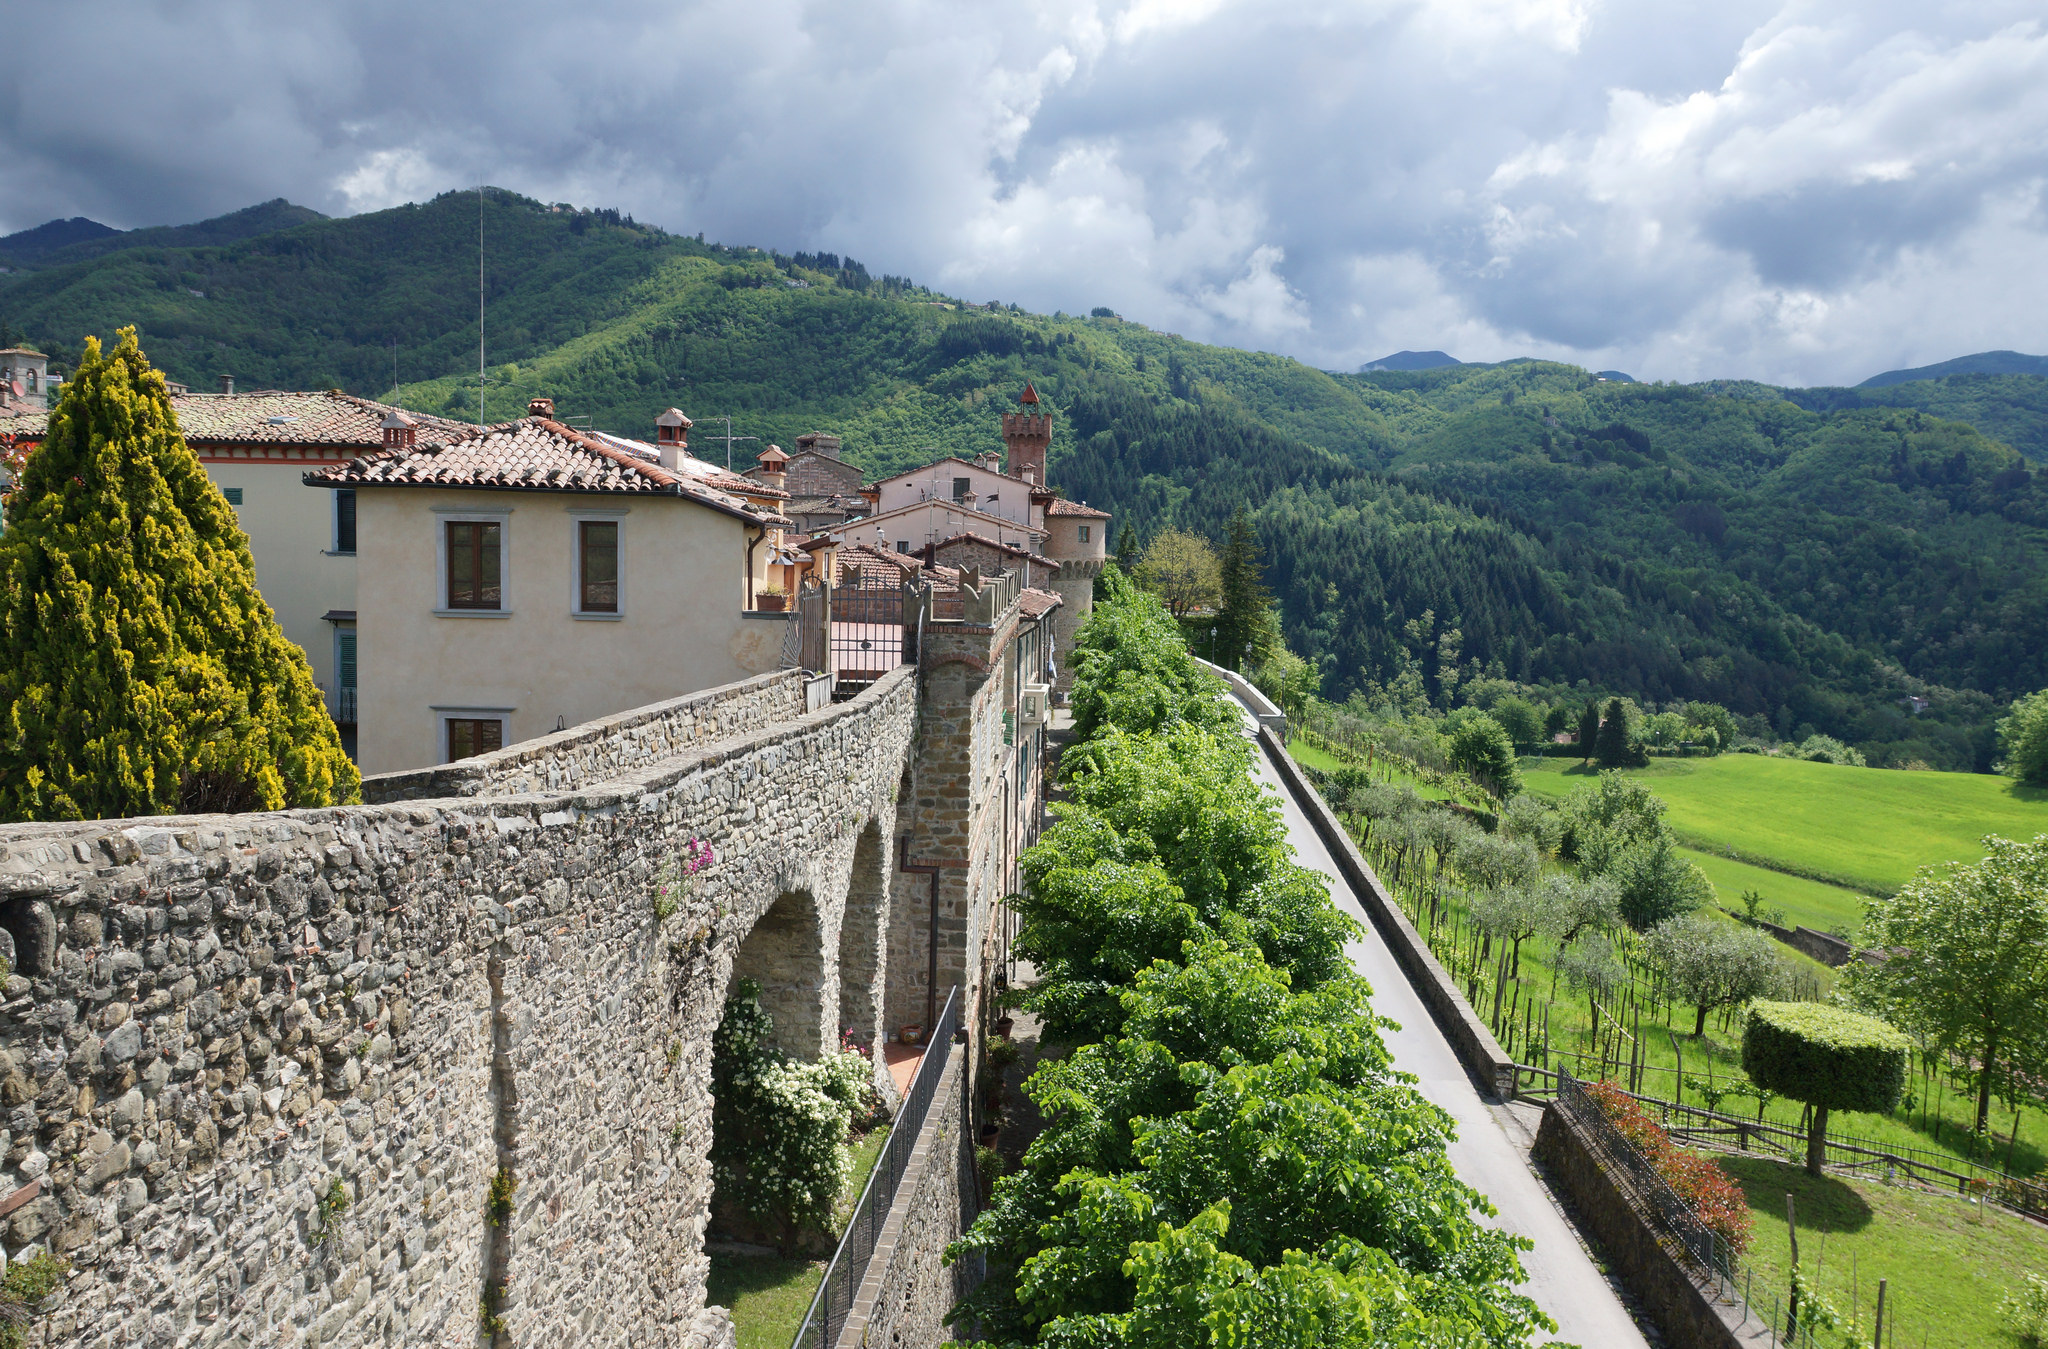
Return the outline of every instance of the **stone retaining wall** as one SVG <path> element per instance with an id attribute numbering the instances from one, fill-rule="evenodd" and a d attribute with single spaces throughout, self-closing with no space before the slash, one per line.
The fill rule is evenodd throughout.
<path id="1" fill-rule="evenodd" d="M 794 718 L 817 706 L 816 698 L 807 698 L 805 673 L 799 670 L 779 671 L 624 712 L 478 756 L 435 767 L 376 775 L 363 779 L 363 799 L 369 803 L 538 792 L 572 791 L 586 785 L 611 781 L 626 773 L 671 759 L 695 746 L 742 735 Z"/>
<path id="2" fill-rule="evenodd" d="M 895 793 L 911 748 L 915 685 L 900 671 L 850 702 L 803 714 L 801 679 L 776 675 L 592 725 L 455 772 L 412 775 L 458 795 L 329 810 L 0 827 L 0 916 L 19 961 L 0 1009 L 0 1204 L 9 1254 L 47 1245 L 72 1259 L 75 1272 L 31 1342 L 67 1345 L 476 1345 L 483 1292 L 498 1286 L 510 1344 L 696 1346 L 730 1342 L 730 1326 L 704 1306 L 710 1044 L 736 950 L 780 895 L 814 896 L 825 950 L 835 951 L 859 836 L 895 837 Z M 651 902 L 663 870 L 691 836 L 711 841 L 718 858 L 664 922 Z M 547 774 L 594 776 L 609 763 L 638 765 L 584 790 L 476 795 Z M 504 1228 L 486 1224 L 485 1197 L 500 1166 L 517 1184 Z M 827 1018 L 840 1008 L 834 963 L 816 1001 Z M 322 1212 L 337 1180 L 347 1208 Z"/>

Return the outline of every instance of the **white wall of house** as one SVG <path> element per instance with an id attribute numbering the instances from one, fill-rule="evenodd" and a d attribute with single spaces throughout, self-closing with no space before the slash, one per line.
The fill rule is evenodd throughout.
<path id="1" fill-rule="evenodd" d="M 942 498 L 849 522 L 839 532 L 848 542 L 875 545 L 895 551 L 915 553 L 927 546 L 967 533 L 977 534 L 1003 544 L 1036 552 L 1046 530 L 1023 525 L 1004 517 L 991 517 L 977 508 L 970 510 Z"/>
<path id="2" fill-rule="evenodd" d="M 693 502 L 670 497 L 393 487 L 358 490 L 359 760 L 365 774 L 410 769 L 447 761 L 449 719 L 500 721 L 503 744 L 777 668 L 782 650 L 783 615 L 744 615 L 746 541 L 755 527 Z M 497 612 L 449 610 L 446 602 L 446 526 L 454 521 L 500 521 L 504 563 L 502 607 Z M 577 614 L 577 525 L 584 518 L 619 524 L 620 611 L 616 616 Z"/>
<path id="3" fill-rule="evenodd" d="M 1042 517 L 1043 507 L 1033 514 L 1029 485 L 966 461 L 949 460 L 879 481 L 880 500 L 876 515 L 928 500 L 955 500 L 956 479 L 967 479 L 976 498 L 974 509 L 1025 526 L 1033 525 Z"/>
<path id="4" fill-rule="evenodd" d="M 330 712 L 336 711 L 335 629 L 322 615 L 356 608 L 357 557 L 335 551 L 333 491 L 306 488 L 301 477 L 319 461 L 245 462 L 201 459 L 208 476 L 228 494 L 242 528 L 249 537 L 259 590 L 274 612 L 286 637 L 305 649 L 316 680 L 326 693 Z"/>

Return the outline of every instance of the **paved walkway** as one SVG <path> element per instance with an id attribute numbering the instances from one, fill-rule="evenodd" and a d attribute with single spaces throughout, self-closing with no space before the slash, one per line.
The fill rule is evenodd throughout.
<path id="1" fill-rule="evenodd" d="M 1592 1349 L 1634 1349 L 1648 1344 L 1604 1275 L 1597 1268 L 1528 1159 L 1531 1129 L 1511 1108 L 1488 1103 L 1372 925 L 1350 887 L 1340 876 L 1321 839 L 1253 738 L 1257 775 L 1278 795 L 1297 861 L 1324 874 L 1337 905 L 1364 927 L 1367 936 L 1349 947 L 1355 967 L 1371 984 L 1375 1010 L 1400 1024 L 1400 1030 L 1385 1033 L 1396 1067 L 1416 1076 L 1421 1094 L 1451 1114 L 1459 1127 L 1448 1153 L 1458 1176 L 1490 1199 L 1500 1213 L 1493 1225 L 1534 1240 L 1535 1248 L 1520 1257 L 1529 1277 L 1521 1289 L 1559 1324 L 1557 1339 Z M 1256 737 L 1256 726 L 1246 717 L 1247 736 Z"/>

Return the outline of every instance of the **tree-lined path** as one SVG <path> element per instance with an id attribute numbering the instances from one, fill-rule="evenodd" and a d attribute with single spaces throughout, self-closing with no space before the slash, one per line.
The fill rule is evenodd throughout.
<path id="1" fill-rule="evenodd" d="M 1460 1178 L 1489 1197 L 1499 1211 L 1496 1226 L 1531 1239 L 1536 1247 L 1521 1257 L 1530 1278 L 1522 1290 L 1560 1325 L 1556 1339 L 1593 1349 L 1631 1349 L 1648 1343 L 1530 1165 L 1524 1147 L 1511 1138 L 1372 925 L 1352 888 L 1341 878 L 1320 837 L 1256 742 L 1256 724 L 1245 714 L 1246 733 L 1255 738 L 1255 773 L 1278 797 L 1298 862 L 1323 874 L 1338 907 L 1362 926 L 1366 935 L 1348 948 L 1357 971 L 1371 983 L 1374 1009 L 1398 1023 L 1400 1029 L 1382 1033 L 1397 1067 L 1416 1076 L 1421 1093 L 1456 1119 L 1459 1134 L 1447 1151 Z"/>

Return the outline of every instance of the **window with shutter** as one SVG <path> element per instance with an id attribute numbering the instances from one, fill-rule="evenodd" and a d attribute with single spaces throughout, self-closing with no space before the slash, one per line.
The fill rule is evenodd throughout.
<path id="1" fill-rule="evenodd" d="M 337 489 L 334 493 L 334 549 L 335 553 L 350 554 L 356 553 L 356 492 L 352 489 Z"/>
<path id="2" fill-rule="evenodd" d="M 495 522 L 451 522 L 446 525 L 447 541 L 448 609 L 495 610 L 501 608 L 501 526 Z"/>
<path id="3" fill-rule="evenodd" d="M 579 588 L 579 611 L 586 613 L 617 613 L 619 609 L 619 524 L 614 521 L 586 521 L 579 522 L 580 583 Z"/>

